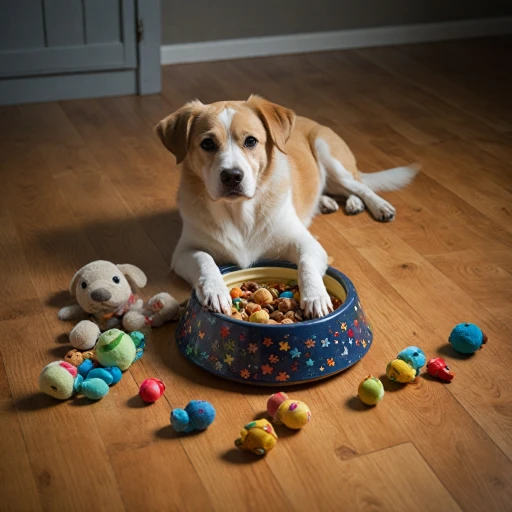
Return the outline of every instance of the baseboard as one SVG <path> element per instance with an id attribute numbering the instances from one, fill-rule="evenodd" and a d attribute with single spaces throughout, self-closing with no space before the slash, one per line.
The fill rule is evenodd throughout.
<path id="1" fill-rule="evenodd" d="M 512 34 L 512 17 L 456 21 L 437 23 L 380 27 L 315 33 L 202 42 L 186 44 L 166 45 L 161 46 L 161 65 L 170 64 L 219 60 L 320 51 L 426 42 Z"/>
<path id="2" fill-rule="evenodd" d="M 6 105 L 76 99 L 137 94 L 137 79 L 135 70 L 118 70 L 116 71 L 89 73 L 83 73 L 68 75 L 59 75 L 0 79 L 0 105 Z"/>

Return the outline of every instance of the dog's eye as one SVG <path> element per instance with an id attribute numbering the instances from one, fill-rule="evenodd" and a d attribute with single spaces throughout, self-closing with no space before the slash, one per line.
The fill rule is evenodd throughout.
<path id="1" fill-rule="evenodd" d="M 119 284 L 120 282 L 120 278 L 118 276 L 114 276 L 112 279 L 114 283 Z"/>
<path id="2" fill-rule="evenodd" d="M 87 284 L 86 282 L 82 282 L 81 285 L 82 289 L 86 289 L 87 288 Z"/>
<path id="3" fill-rule="evenodd" d="M 205 150 L 206 151 L 212 151 L 216 149 L 215 143 L 214 143 L 213 139 L 209 138 L 205 138 L 201 143 L 201 148 Z"/>
<path id="4" fill-rule="evenodd" d="M 245 140 L 244 142 L 244 146 L 248 148 L 254 147 L 257 143 L 258 142 L 256 138 L 252 136 L 248 136 Z"/>

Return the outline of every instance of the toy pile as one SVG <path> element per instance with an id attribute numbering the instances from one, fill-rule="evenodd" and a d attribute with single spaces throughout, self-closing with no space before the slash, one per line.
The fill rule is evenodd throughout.
<path id="1" fill-rule="evenodd" d="M 83 266 L 72 278 L 69 289 L 71 295 L 78 303 L 59 310 L 59 319 L 64 320 L 81 320 L 72 330 L 69 336 L 70 342 L 74 348 L 65 355 L 64 360 L 51 363 L 44 368 L 39 377 L 39 386 L 41 391 L 57 399 L 64 400 L 80 393 L 91 400 L 101 399 L 108 394 L 109 387 L 119 382 L 123 372 L 142 356 L 145 344 L 145 336 L 140 330 L 160 326 L 165 322 L 173 320 L 180 314 L 180 306 L 172 296 L 164 292 L 157 294 L 144 305 L 143 300 L 137 297 L 138 290 L 146 285 L 147 279 L 143 271 L 131 264 L 116 265 L 108 261 L 98 260 Z M 126 333 L 117 327 L 123 327 Z"/>

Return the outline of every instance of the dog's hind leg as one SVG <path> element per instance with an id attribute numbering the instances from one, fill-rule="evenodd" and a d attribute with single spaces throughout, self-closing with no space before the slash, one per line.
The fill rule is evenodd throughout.
<path id="1" fill-rule="evenodd" d="M 395 209 L 391 204 L 376 194 L 374 190 L 394 190 L 407 185 L 418 171 L 416 167 L 403 167 L 372 174 L 361 174 L 357 169 L 355 158 L 344 141 L 330 129 L 323 127 L 317 134 L 314 144 L 318 164 L 326 173 L 326 192 L 331 195 L 347 197 L 346 211 L 350 214 L 359 213 L 366 206 L 376 220 L 385 222 L 393 220 L 395 216 Z"/>
<path id="2" fill-rule="evenodd" d="M 339 208 L 337 201 L 331 197 L 325 195 L 321 195 L 318 204 L 318 209 L 319 213 L 324 214 L 330 214 L 336 212 Z"/>
<path id="3" fill-rule="evenodd" d="M 364 202 L 357 196 L 353 194 L 350 194 L 347 199 L 345 205 L 345 212 L 349 215 L 356 215 L 364 211 L 365 207 Z"/>

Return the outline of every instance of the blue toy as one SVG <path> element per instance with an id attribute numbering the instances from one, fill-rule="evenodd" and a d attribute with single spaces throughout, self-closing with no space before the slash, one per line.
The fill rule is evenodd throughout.
<path id="1" fill-rule="evenodd" d="M 109 390 L 109 386 L 113 385 L 119 382 L 122 376 L 122 373 L 120 369 L 116 367 L 105 367 L 91 368 L 86 374 L 84 368 L 82 373 L 80 373 L 80 366 L 78 369 L 79 373 L 75 379 L 73 388 L 75 393 L 80 393 L 92 400 L 99 400 L 108 394 Z"/>
<path id="2" fill-rule="evenodd" d="M 78 374 L 80 375 L 84 378 L 86 378 L 87 374 L 92 370 L 94 366 L 92 360 L 88 359 L 86 359 L 78 366 L 77 371 L 78 369 Z"/>
<path id="3" fill-rule="evenodd" d="M 279 296 L 279 298 L 293 298 L 294 294 L 292 291 L 283 291 Z"/>
<path id="4" fill-rule="evenodd" d="M 396 358 L 404 361 L 416 371 L 416 376 L 419 375 L 421 369 L 426 363 L 426 357 L 422 349 L 416 346 L 409 346 L 401 351 Z"/>
<path id="5" fill-rule="evenodd" d="M 486 335 L 482 332 L 480 328 L 474 324 L 468 323 L 462 323 L 455 326 L 450 335 L 448 340 L 454 350 L 463 354 L 472 354 L 483 347 L 481 346 L 486 343 L 488 339 Z"/>
<path id="6" fill-rule="evenodd" d="M 170 421 L 174 429 L 178 432 L 191 433 L 189 432 L 206 430 L 213 422 L 215 418 L 216 412 L 213 406 L 208 402 L 200 400 L 192 400 L 186 407 L 185 409 L 174 409 L 171 413 Z"/>
<path id="7" fill-rule="evenodd" d="M 135 345 L 136 349 L 136 354 L 132 364 L 142 357 L 143 353 L 144 353 L 145 343 L 145 336 L 142 332 L 138 331 L 134 331 L 129 334 L 133 341 Z"/>

